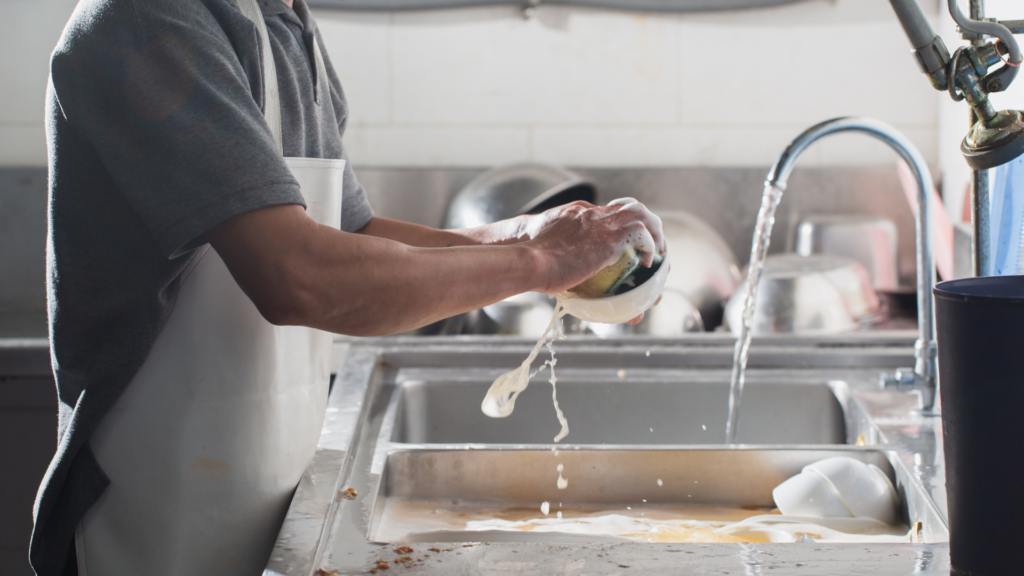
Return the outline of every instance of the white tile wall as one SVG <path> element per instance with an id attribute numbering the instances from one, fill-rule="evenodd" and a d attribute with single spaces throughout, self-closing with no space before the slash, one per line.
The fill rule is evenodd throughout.
<path id="1" fill-rule="evenodd" d="M 356 122 L 346 137 L 346 147 L 356 164 L 386 166 L 390 165 L 415 166 L 485 166 L 495 163 L 495 159 L 515 159 L 530 157 L 530 134 L 528 129 L 502 126 L 451 126 L 442 124 L 413 126 L 388 124 L 367 126 Z"/>
<path id="2" fill-rule="evenodd" d="M 933 127 L 936 121 L 937 100 L 907 53 L 907 43 L 894 17 L 886 13 L 883 20 L 850 23 L 840 18 L 831 23 L 819 22 L 811 26 L 762 25 L 730 22 L 724 19 L 720 23 L 684 22 L 680 28 L 681 53 L 693 55 L 679 59 L 683 88 L 679 96 L 683 110 L 682 119 L 688 124 L 750 126 L 809 125 L 831 117 L 846 115 L 867 115 L 905 127 Z M 724 67 L 720 74 L 708 74 L 708 58 L 717 59 Z"/>
<path id="3" fill-rule="evenodd" d="M 372 46 L 387 56 L 389 82 L 362 83 L 342 65 L 337 66 L 352 102 L 352 133 L 348 146 L 354 163 L 383 166 L 468 166 L 530 160 L 585 166 L 764 166 L 770 164 L 790 139 L 811 124 L 837 115 L 869 115 L 888 121 L 906 132 L 936 166 L 939 98 L 918 71 L 888 3 L 838 0 L 749 12 L 706 15 L 648 15 L 543 6 L 534 20 L 525 20 L 515 8 L 491 8 L 375 16 Z M 891 165 L 894 156 L 885 148 L 856 138 L 840 137 L 808 153 L 806 165 Z M 332 37 L 331 42 L 357 59 L 366 37 Z M 338 27 L 365 17 L 323 12 L 318 16 Z M 924 2 L 929 13 L 938 13 L 935 1 Z M 360 112 L 359 101 L 370 102 L 366 116 Z"/>
<path id="4" fill-rule="evenodd" d="M 588 166 L 767 166 L 793 136 L 814 122 L 838 115 L 861 114 L 882 118 L 907 132 L 932 162 L 938 163 L 939 96 L 918 73 L 887 1 L 818 0 L 776 9 L 704 15 L 653 15 L 542 6 L 534 20 L 524 20 L 518 8 L 504 7 L 390 14 L 364 14 L 328 11 L 317 12 L 329 54 L 343 81 L 352 110 L 347 146 L 355 164 L 382 166 L 478 166 L 529 160 Z M 42 165 L 45 161 L 42 121 L 47 59 L 75 0 L 5 0 L 14 7 L 0 23 L 0 98 L 0 165 Z M 840 137 L 807 154 L 807 166 L 891 164 L 892 154 L 854 138 Z M 937 15 L 936 0 L 926 0 L 927 10 Z"/>
<path id="5" fill-rule="evenodd" d="M 358 111 L 358 119 L 360 123 L 386 124 L 391 121 L 391 76 L 390 15 L 372 13 L 364 14 L 346 14 L 340 18 L 338 12 L 322 11 L 316 15 L 328 56 L 334 67 L 344 79 L 344 88 L 352 110 Z"/>
<path id="6" fill-rule="evenodd" d="M 676 28 L 674 18 L 623 15 L 608 12 L 552 10 L 565 16 L 554 27 L 541 18 L 526 21 L 512 9 L 473 10 L 480 18 L 452 21 L 451 13 L 426 13 L 402 15 L 394 17 L 394 84 L 393 89 L 394 121 L 403 124 L 443 123 L 453 125 L 535 125 L 567 124 L 591 126 L 634 123 L 659 125 L 676 122 Z"/>

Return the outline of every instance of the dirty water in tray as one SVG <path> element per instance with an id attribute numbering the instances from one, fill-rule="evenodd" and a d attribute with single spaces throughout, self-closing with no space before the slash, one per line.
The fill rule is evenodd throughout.
<path id="1" fill-rule="evenodd" d="M 496 505 L 492 503 L 426 500 L 388 499 L 373 535 L 373 540 L 393 543 L 489 541 L 599 542 L 606 541 L 632 541 L 664 543 L 869 542 L 909 542 L 911 538 L 907 525 L 889 526 L 875 522 L 852 519 L 802 519 L 782 517 L 776 509 L 711 505 L 673 505 L 601 506 L 571 505 L 552 502 L 546 516 L 537 505 Z"/>
<path id="2" fill-rule="evenodd" d="M 910 524 L 921 526 L 901 502 L 901 526 L 888 526 L 872 520 L 850 518 L 814 519 L 779 516 L 771 490 L 809 464 L 838 454 L 878 466 L 893 481 L 895 472 L 883 451 L 849 448 L 843 449 L 781 448 L 771 449 L 727 449 L 563 450 L 558 453 L 538 449 L 401 450 L 389 451 L 366 535 L 373 542 L 593 542 L 626 541 L 669 543 L 762 542 L 911 542 Z M 569 475 L 566 486 L 556 487 L 557 465 L 564 461 Z"/>

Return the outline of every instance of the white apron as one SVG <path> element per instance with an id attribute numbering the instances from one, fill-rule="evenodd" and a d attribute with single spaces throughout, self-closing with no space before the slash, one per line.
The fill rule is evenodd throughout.
<path id="1" fill-rule="evenodd" d="M 277 327 L 267 322 L 236 283 L 216 251 L 208 248 L 194 257 L 184 275 L 174 309 L 138 374 L 90 438 L 90 446 L 111 484 L 81 521 L 75 539 L 82 576 L 193 576 L 207 574 L 248 576 L 262 574 L 293 492 L 313 456 L 324 419 L 330 372 L 331 334 L 303 327 Z M 307 202 L 307 213 L 320 224 L 340 228 L 344 160 L 285 158 Z M 264 47 L 265 115 L 280 146 L 281 139 L 280 103 L 273 57 L 263 19 L 255 0 L 237 0 L 242 12 L 257 24 Z M 321 98 L 329 104 L 328 82 L 319 47 L 315 51 Z"/>

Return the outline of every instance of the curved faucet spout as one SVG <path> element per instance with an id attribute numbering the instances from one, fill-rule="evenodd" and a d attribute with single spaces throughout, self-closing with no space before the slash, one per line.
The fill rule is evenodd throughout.
<path id="1" fill-rule="evenodd" d="M 916 258 L 919 338 L 915 346 L 915 368 L 911 371 L 903 369 L 897 371 L 895 378 L 884 378 L 884 385 L 908 389 L 917 392 L 920 398 L 920 413 L 932 415 L 936 414 L 937 383 L 937 361 L 933 309 L 933 288 L 935 280 L 930 212 L 930 191 L 934 189 L 931 174 L 923 157 L 911 141 L 890 125 L 874 119 L 858 117 L 845 117 L 827 121 L 811 127 L 795 139 L 786 149 L 770 171 L 766 183 L 784 191 L 797 159 L 809 146 L 823 137 L 842 132 L 857 132 L 869 135 L 887 144 L 905 161 L 912 171 L 917 187 L 916 242 Z"/>

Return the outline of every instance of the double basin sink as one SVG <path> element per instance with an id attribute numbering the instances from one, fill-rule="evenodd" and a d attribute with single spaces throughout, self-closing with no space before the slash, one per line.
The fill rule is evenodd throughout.
<path id="1" fill-rule="evenodd" d="M 913 396 L 876 390 L 877 374 L 905 363 L 913 338 L 888 335 L 812 341 L 786 340 L 755 345 L 743 399 L 737 446 L 724 446 L 731 340 L 683 342 L 570 340 L 559 347 L 557 395 L 571 431 L 557 446 L 551 440 L 559 431 L 546 371 L 533 379 L 509 418 L 491 419 L 480 412 L 480 403 L 495 376 L 521 362 L 527 348 L 518 342 L 453 339 L 406 346 L 401 340 L 351 345 L 335 383 L 320 452 L 322 478 L 316 479 L 316 462 L 300 486 L 271 563 L 282 573 L 305 573 L 298 550 L 309 549 L 313 567 L 351 571 L 369 571 L 389 552 L 383 547 L 417 543 L 486 543 L 489 548 L 537 543 L 578 547 L 617 541 L 615 537 L 554 531 L 518 531 L 439 526 L 415 514 L 398 518 L 402 530 L 394 531 L 395 514 L 441 506 L 456 516 L 479 507 L 535 512 L 545 501 L 564 509 L 589 510 L 701 505 L 767 511 L 774 507 L 771 490 L 808 464 L 833 456 L 848 456 L 880 467 L 898 488 L 902 520 L 909 529 L 908 542 L 940 543 L 949 540 L 941 498 L 941 450 L 933 439 L 936 423 L 912 415 Z M 329 498 L 316 535 L 309 514 L 316 490 Z M 453 571 L 459 560 L 451 559 L 422 565 L 421 573 Z M 297 542 L 298 509 L 305 510 L 306 531 L 315 542 Z M 561 464 L 569 485 L 557 486 Z M 334 492 L 322 488 L 334 478 Z"/>

